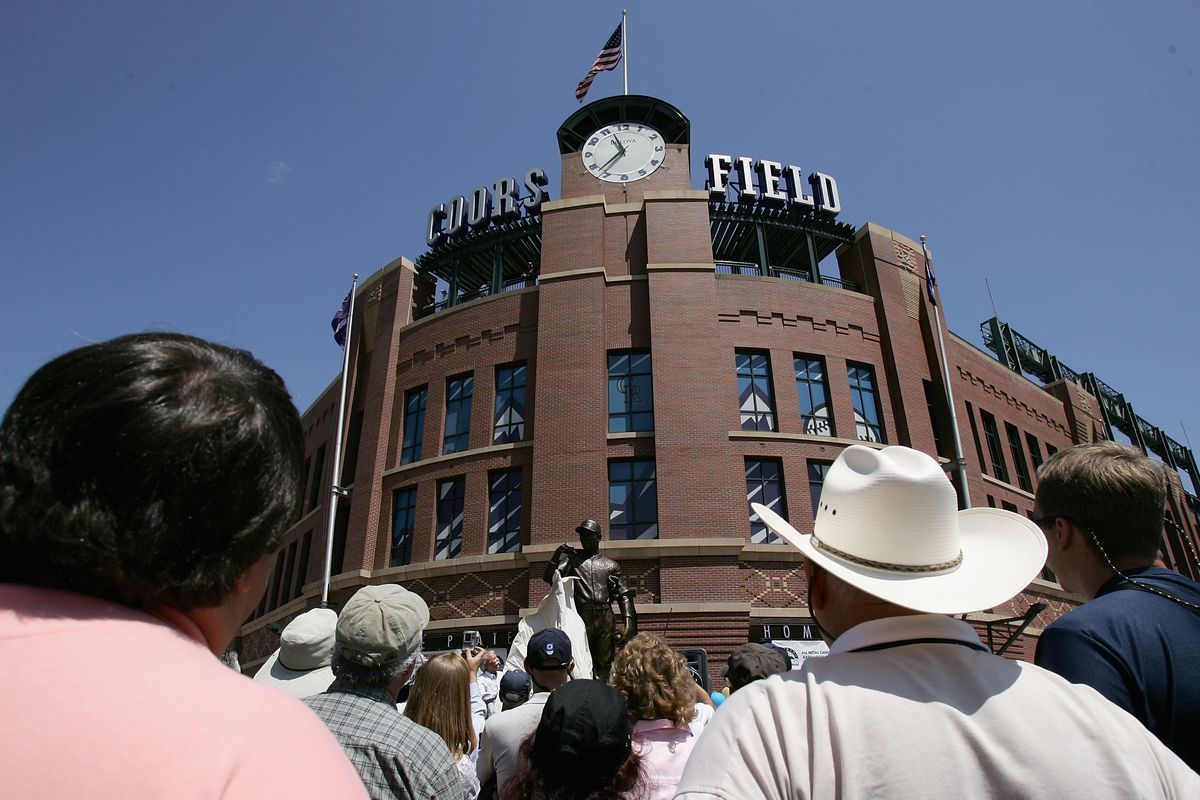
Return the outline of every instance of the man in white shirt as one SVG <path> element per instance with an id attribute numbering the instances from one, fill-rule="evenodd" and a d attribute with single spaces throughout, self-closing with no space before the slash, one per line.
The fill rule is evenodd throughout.
<path id="1" fill-rule="evenodd" d="M 494 781 L 496 792 L 502 796 L 505 785 L 520 770 L 519 749 L 525 739 L 537 729 L 546 702 L 553 692 L 571 680 L 570 674 L 574 665 L 570 638 L 558 628 L 547 628 L 533 634 L 530 639 L 524 665 L 532 680 L 533 695 L 523 705 L 497 714 L 489 719 L 485 728 L 477 766 L 477 774 L 484 788 L 481 797 L 485 800 L 489 800 L 488 781 Z"/>
<path id="2" fill-rule="evenodd" d="M 1036 525 L 1019 515 L 991 508 L 956 511 L 956 494 L 936 461 L 921 452 L 897 446 L 879 450 L 857 445 L 847 448 L 827 473 L 812 534 L 801 534 L 764 506 L 753 507 L 768 527 L 806 555 L 810 610 L 831 645 L 828 658 L 807 660 L 799 670 L 758 681 L 733 694 L 696 745 L 675 798 L 922 798 L 1086 796 L 1100 798 L 1200 796 L 1200 779 L 1133 718 L 1089 688 L 1074 685 L 1039 667 L 993 656 L 967 623 L 948 616 L 1000 606 L 1024 588 L 1045 563 L 1046 543 Z"/>

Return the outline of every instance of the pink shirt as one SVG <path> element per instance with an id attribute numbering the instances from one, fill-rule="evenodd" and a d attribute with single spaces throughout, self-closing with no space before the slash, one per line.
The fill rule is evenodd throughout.
<path id="1" fill-rule="evenodd" d="M 199 631 L 185 616 L 170 613 L 170 623 L 137 610 L 78 594 L 20 585 L 0 584 L 0 672 L 6 684 L 0 706 L 0 771 L 5 797 L 255 798 L 366 798 L 366 793 L 352 765 L 319 719 L 297 700 L 228 669 L 207 648 Z"/>
<path id="2" fill-rule="evenodd" d="M 643 775 L 647 783 L 651 800 L 671 800 L 682 777 L 684 768 L 696 742 L 696 736 L 688 727 L 678 728 L 668 719 L 636 721 L 633 728 L 633 750 L 640 755 Z"/>

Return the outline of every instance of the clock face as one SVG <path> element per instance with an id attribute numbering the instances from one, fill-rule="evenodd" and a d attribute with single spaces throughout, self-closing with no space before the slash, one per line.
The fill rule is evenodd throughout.
<path id="1" fill-rule="evenodd" d="M 581 156 L 586 169 L 596 177 L 607 182 L 620 183 L 636 181 L 653 173 L 661 165 L 665 152 L 664 138 L 654 129 L 645 125 L 633 123 L 616 123 L 597 130 L 586 140 Z"/>

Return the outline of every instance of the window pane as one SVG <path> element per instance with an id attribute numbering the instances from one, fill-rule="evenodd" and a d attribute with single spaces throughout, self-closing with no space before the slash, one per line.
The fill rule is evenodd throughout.
<path id="1" fill-rule="evenodd" d="M 524 363 L 497 367 L 493 444 L 502 444 L 523 441 L 525 432 L 525 412 L 526 368 Z"/>
<path id="2" fill-rule="evenodd" d="M 612 540 L 631 539 L 652 539 L 658 537 L 656 473 L 654 461 L 614 461 L 609 463 L 609 520 L 610 536 Z"/>
<path id="3" fill-rule="evenodd" d="M 459 452 L 469 448 L 469 430 L 473 390 L 473 376 L 467 375 L 449 379 L 447 383 L 447 391 L 445 429 L 442 452 L 447 453 Z"/>
<path id="4" fill-rule="evenodd" d="M 881 422 L 881 410 L 873 368 L 867 365 L 848 364 L 848 373 L 852 399 L 855 411 L 856 436 L 859 440 L 882 443 L 886 442 Z"/>
<path id="5" fill-rule="evenodd" d="M 828 390 L 823 360 L 817 357 L 803 356 L 795 356 L 795 373 L 804 433 L 811 435 L 833 436 L 833 431 L 828 404 Z"/>
<path id="6" fill-rule="evenodd" d="M 742 430 L 776 431 L 773 394 L 768 357 L 766 353 L 747 351 L 735 351 L 735 363 L 737 371 L 739 395 L 740 426 Z"/>
<path id="7" fill-rule="evenodd" d="M 981 409 L 980 412 L 994 477 L 1007 483 L 1009 478 L 1003 455 L 1003 450 L 1000 440 L 994 416 L 990 413 Z"/>
<path id="8" fill-rule="evenodd" d="M 518 470 L 495 472 L 490 474 L 488 553 L 518 552 L 521 548 L 521 513 L 522 471 Z"/>
<path id="9" fill-rule="evenodd" d="M 651 373 L 651 356 L 647 351 L 623 353 L 610 353 L 608 357 L 608 396 L 609 432 L 615 433 L 653 429 L 653 395 Z"/>
<path id="10" fill-rule="evenodd" d="M 415 519 L 415 507 L 416 491 L 414 487 L 395 491 L 393 498 L 393 519 L 391 549 L 389 561 L 389 566 L 401 566 L 411 563 L 413 531 Z"/>
<path id="11" fill-rule="evenodd" d="M 784 495 L 781 463 L 773 459 L 746 459 L 745 466 L 747 503 L 760 503 L 786 519 L 787 515 Z M 751 507 L 749 508 L 749 518 L 752 543 L 774 543 L 780 540 L 760 519 Z"/>
<path id="12" fill-rule="evenodd" d="M 401 453 L 401 464 L 411 463 L 420 460 L 421 456 L 425 416 L 427 392 L 427 387 L 420 387 L 408 392 L 405 397 L 404 430 L 404 435 Z"/>
<path id="13" fill-rule="evenodd" d="M 1009 441 L 1010 451 L 1014 461 L 1019 487 L 1026 491 L 1032 491 L 1030 476 L 1024 453 L 1020 434 L 1016 427 L 1006 421 L 1005 425 L 1007 437 Z"/>
<path id="14" fill-rule="evenodd" d="M 462 535 L 464 491 L 465 478 L 457 477 L 438 483 L 438 525 L 435 546 L 435 560 L 439 560 L 457 557 L 461 553 Z"/>

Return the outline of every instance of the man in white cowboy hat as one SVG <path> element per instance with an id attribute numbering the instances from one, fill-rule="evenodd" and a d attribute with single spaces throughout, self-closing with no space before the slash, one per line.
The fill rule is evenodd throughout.
<path id="1" fill-rule="evenodd" d="M 332 609 L 315 608 L 296 616 L 283 630 L 280 636 L 280 646 L 263 664 L 255 675 L 253 680 L 278 688 L 294 697 L 301 699 L 324 692 L 334 680 L 331 664 L 338 616 Z"/>
<path id="2" fill-rule="evenodd" d="M 855 445 L 844 450 L 827 473 L 812 534 L 801 534 L 779 516 L 756 504 L 755 511 L 772 530 L 806 555 L 810 611 L 831 645 L 829 657 L 806 660 L 801 669 L 753 683 L 732 696 L 697 743 L 675 798 L 974 797 L 1200 797 L 1200 779 L 1133 718 L 1087 687 L 1072 685 L 1045 669 L 991 655 L 968 623 L 948 616 L 997 607 L 1021 591 L 1039 571 L 1047 555 L 1045 541 L 1035 524 L 1016 514 L 990 508 L 957 511 L 955 492 L 934 458 L 906 447 L 871 448 Z"/>

